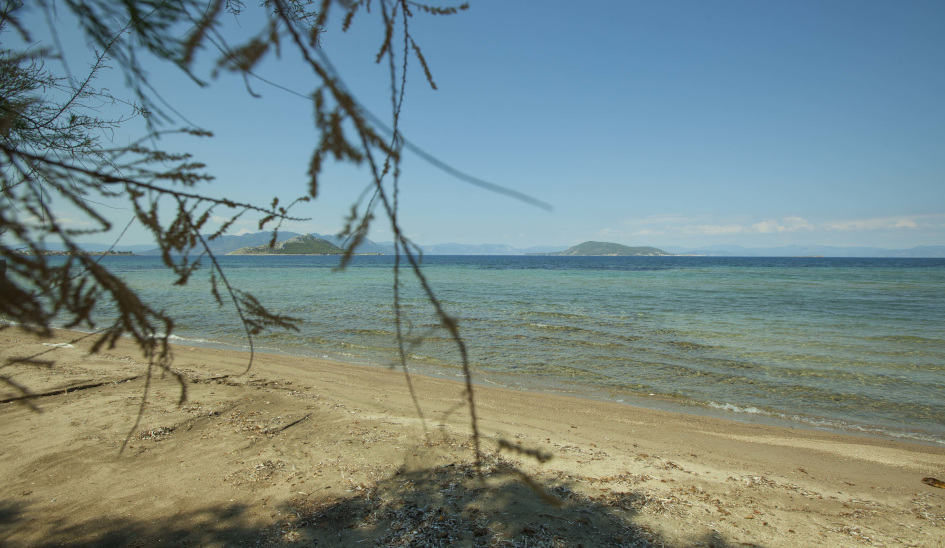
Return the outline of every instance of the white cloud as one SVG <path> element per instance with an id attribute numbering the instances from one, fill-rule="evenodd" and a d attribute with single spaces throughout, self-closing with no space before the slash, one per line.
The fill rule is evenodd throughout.
<path id="1" fill-rule="evenodd" d="M 69 229 L 88 230 L 93 229 L 104 230 L 104 228 L 100 223 L 89 218 L 85 218 L 77 217 L 75 213 L 58 210 L 53 210 L 52 214 L 60 228 Z M 48 220 L 26 213 L 23 217 L 24 224 L 28 225 L 32 224 L 36 230 L 47 226 Z M 129 221 L 126 217 L 125 222 Z"/>
<path id="2" fill-rule="evenodd" d="M 752 218 L 745 216 L 722 218 L 705 215 L 688 216 L 676 214 L 660 214 L 624 220 L 619 224 L 636 229 L 626 232 L 607 228 L 598 232 L 598 236 L 625 237 L 679 236 L 698 236 L 719 237 L 739 235 L 769 235 L 799 233 L 817 233 L 868 231 L 908 231 L 922 229 L 945 229 L 945 215 L 914 215 L 858 219 L 840 219 L 815 222 L 800 216 L 793 215 L 780 218 Z"/>
<path id="3" fill-rule="evenodd" d="M 62 211 L 54 211 L 58 223 L 63 227 L 68 228 L 89 229 L 87 228 L 97 227 L 101 228 L 101 224 L 89 218 L 78 218 L 72 215 Z M 127 222 L 128 218 L 124 220 Z"/>
<path id="4" fill-rule="evenodd" d="M 939 217 L 941 216 L 906 216 L 904 217 L 895 217 L 831 221 L 823 224 L 825 230 L 844 231 L 880 230 L 891 229 L 917 229 L 923 223 L 923 219 Z"/>
<path id="5" fill-rule="evenodd" d="M 782 220 L 786 228 L 786 231 L 790 232 L 804 230 L 813 230 L 817 227 L 805 219 L 800 217 L 787 217 Z"/>
<path id="6" fill-rule="evenodd" d="M 750 226 L 750 232 L 767 233 L 782 233 L 786 231 L 785 226 L 774 220 L 766 220 Z"/>
<path id="7" fill-rule="evenodd" d="M 791 216 L 793 217 L 786 217 L 780 220 L 772 219 L 768 219 L 751 225 L 746 231 L 748 233 L 757 233 L 766 234 L 779 233 L 781 234 L 805 230 L 813 230 L 817 227 L 802 217 Z"/>

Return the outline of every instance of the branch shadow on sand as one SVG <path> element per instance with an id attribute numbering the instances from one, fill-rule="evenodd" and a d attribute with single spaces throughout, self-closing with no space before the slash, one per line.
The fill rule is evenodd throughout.
<path id="1" fill-rule="evenodd" d="M 471 464 L 448 464 L 413 470 L 401 469 L 394 475 L 374 485 L 357 485 L 349 498 L 319 501 L 311 498 L 293 499 L 288 510 L 298 517 L 282 541 L 298 542 L 303 546 L 369 546 L 402 547 L 424 546 L 571 547 L 584 546 L 643 547 L 676 545 L 636 522 L 641 510 L 654 502 L 651 497 L 639 491 L 605 492 L 595 497 L 577 493 L 574 481 L 538 479 L 524 476 L 506 461 L 494 457 L 488 459 L 480 476 Z M 729 543 L 714 531 L 705 537 L 688 539 L 683 546 L 729 547 Z M 678 523 L 677 528 L 686 528 L 686 523 Z"/>
<path id="2" fill-rule="evenodd" d="M 90 522 L 76 523 L 54 515 L 38 515 L 30 510 L 28 504 L 0 500 L 0 545 L 88 548 L 97 547 L 196 546 L 259 546 L 255 539 L 263 539 L 266 532 L 255 527 L 245 526 L 243 517 L 247 508 L 240 504 L 222 504 L 168 519 L 158 520 L 138 519 L 133 516 L 102 516 Z M 32 538 L 41 537 L 41 541 L 23 544 L 19 532 L 28 529 Z M 121 509 L 116 509 L 116 514 L 121 513 Z"/>
<path id="3" fill-rule="evenodd" d="M 24 528 L 45 532 L 36 547 L 221 546 L 446 547 L 450 546 L 541 547 L 598 547 L 704 546 L 720 548 L 734 546 L 715 533 L 674 543 L 638 523 L 641 511 L 660 514 L 659 503 L 641 491 L 606 491 L 597 496 L 579 495 L 572 480 L 524 479 L 509 463 L 497 458 L 489 458 L 480 476 L 471 464 L 459 463 L 407 470 L 405 466 L 395 474 L 373 485 L 353 484 L 350 496 L 319 499 L 317 495 L 304 495 L 292 499 L 280 510 L 287 518 L 264 526 L 248 525 L 246 505 L 222 504 L 164 519 L 140 519 L 133 516 L 103 516 L 93 522 L 64 524 L 52 516 L 31 515 L 28 504 L 0 500 L 0 544 L 4 544 Z M 686 529 L 685 521 L 671 525 L 673 529 Z"/>

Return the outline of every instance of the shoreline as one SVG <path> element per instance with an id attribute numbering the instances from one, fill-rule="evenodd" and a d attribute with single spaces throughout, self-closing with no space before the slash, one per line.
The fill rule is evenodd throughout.
<path id="1" fill-rule="evenodd" d="M 530 382 L 528 376 L 510 371 L 489 371 L 473 370 L 473 386 L 495 387 L 516 391 L 569 397 L 689 415 L 710 417 L 742 423 L 795 428 L 883 440 L 900 441 L 941 448 L 945 446 L 945 441 L 925 432 L 905 430 L 890 430 L 861 423 L 761 409 L 753 406 L 742 407 L 726 402 L 722 403 L 669 397 L 661 394 L 652 394 L 614 387 L 603 387 L 577 381 L 559 381 L 555 383 Z M 256 354 L 268 354 L 303 359 L 321 360 L 374 368 L 391 369 L 391 365 L 384 365 L 366 358 L 360 359 L 356 356 L 308 355 L 271 347 L 261 346 L 257 343 Z M 189 345 L 200 348 L 216 349 L 249 354 L 249 346 L 198 338 L 190 338 L 174 335 L 171 341 L 176 345 Z M 442 366 L 412 363 L 411 373 L 451 381 L 461 382 L 462 374 L 458 366 Z"/>
<path id="2" fill-rule="evenodd" d="M 777 546 L 862 544 L 936 546 L 945 538 L 945 491 L 922 483 L 923 477 L 945 478 L 945 447 L 750 423 L 636 407 L 625 404 L 478 385 L 475 390 L 484 459 L 482 480 L 473 469 L 469 414 L 463 404 L 463 385 L 454 380 L 412 375 L 424 416 L 419 417 L 400 371 L 259 352 L 252 370 L 244 375 L 247 353 L 174 344 L 175 368 L 187 376 L 188 402 L 178 407 L 179 387 L 172 378 L 154 378 L 141 424 L 118 453 L 140 410 L 146 365 L 128 341 L 98 355 L 88 355 L 89 336 L 60 330 L 52 340 L 39 340 L 13 327 L 0 331 L 1 374 L 47 395 L 32 401 L 45 411 L 39 414 L 16 402 L 1 403 L 0 500 L 8 519 L 0 522 L 0 542 L 28 546 L 92 543 L 195 544 L 213 546 L 255 544 L 290 546 L 300 542 L 358 546 L 367 541 L 393 547 L 443 538 L 460 545 L 619 545 L 633 542 L 686 546 L 697 544 Z M 557 500 L 561 507 L 549 506 L 529 485 Z M 11 358 L 34 356 L 32 364 L 8 364 Z M 552 457 L 542 464 L 521 451 Z M 11 389 L 3 384 L 0 399 L 8 399 Z"/>

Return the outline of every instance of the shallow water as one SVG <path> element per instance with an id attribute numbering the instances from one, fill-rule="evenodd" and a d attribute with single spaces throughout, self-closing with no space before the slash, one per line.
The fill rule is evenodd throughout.
<path id="1" fill-rule="evenodd" d="M 711 412 L 736 418 L 772 417 L 801 423 L 945 444 L 945 259 L 720 258 L 700 257 L 431 257 L 424 258 L 424 271 L 447 310 L 457 318 L 479 381 L 625 401 L 638 396 L 672 402 L 695 412 Z M 392 257 L 358 257 L 345 272 L 335 272 L 336 257 L 240 257 L 220 257 L 232 284 L 255 295 L 273 310 L 305 319 L 300 332 L 275 332 L 258 337 L 256 349 L 382 365 L 394 363 L 397 355 L 392 306 Z M 192 342 L 243 347 L 247 344 L 231 307 L 218 308 L 210 299 L 207 280 L 198 276 L 186 287 L 176 288 L 156 257 L 105 257 L 105 261 L 148 299 L 177 318 L 177 335 Z M 426 373 L 456 375 L 459 356 L 415 281 L 407 275 L 402 289 L 411 366 Z"/>

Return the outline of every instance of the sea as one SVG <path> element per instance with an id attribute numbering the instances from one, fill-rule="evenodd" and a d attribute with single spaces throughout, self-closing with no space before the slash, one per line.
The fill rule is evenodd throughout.
<path id="1" fill-rule="evenodd" d="M 423 256 L 421 270 L 444 310 L 457 320 L 476 383 L 575 396 L 740 420 L 837 431 L 945 445 L 945 259 L 644 257 L 486 256 Z M 231 285 L 252 294 L 273 311 L 301 319 L 299 330 L 276 330 L 256 336 L 254 350 L 384 367 L 399 367 L 395 322 L 393 256 L 357 256 L 345 270 L 338 270 L 337 256 L 223 256 L 218 258 Z M 176 318 L 175 340 L 182 344 L 248 350 L 249 343 L 232 304 L 217 305 L 210 296 L 209 267 L 197 272 L 187 286 L 179 287 L 157 256 L 106 256 L 102 261 L 153 305 Z M 408 266 L 401 271 L 402 326 L 410 371 L 444 377 L 461 377 L 459 348 L 441 324 L 426 294 Z"/>

